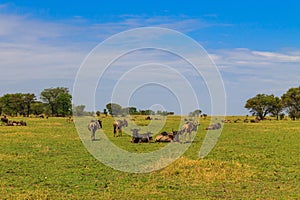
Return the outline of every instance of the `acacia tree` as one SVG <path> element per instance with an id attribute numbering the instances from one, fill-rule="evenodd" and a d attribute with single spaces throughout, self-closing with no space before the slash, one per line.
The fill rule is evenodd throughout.
<path id="1" fill-rule="evenodd" d="M 274 100 L 274 95 L 258 94 L 255 97 L 248 99 L 245 105 L 245 109 L 246 107 L 253 115 L 259 117 L 262 121 L 272 110 L 272 108 Z"/>
<path id="2" fill-rule="evenodd" d="M 71 110 L 72 105 L 71 102 L 71 96 L 69 93 L 69 92 L 68 88 L 61 87 L 57 87 L 55 88 L 48 88 L 43 90 L 40 95 L 41 100 L 48 104 L 50 108 L 52 117 L 53 116 L 56 115 L 56 116 L 61 115 L 68 115 Z"/>
<path id="3" fill-rule="evenodd" d="M 272 105 L 270 113 L 275 116 L 278 121 L 279 117 L 279 116 L 282 112 L 284 108 L 282 101 L 279 97 L 274 97 L 272 101 Z"/>
<path id="4" fill-rule="evenodd" d="M 287 110 L 288 113 L 290 117 L 294 120 L 297 118 L 300 118 L 300 86 L 295 88 L 291 88 L 281 97 L 282 99 L 283 105 Z"/>
<path id="5" fill-rule="evenodd" d="M 26 93 L 27 94 L 21 93 L 17 93 L 13 94 L 6 94 L 0 98 L 0 102 L 2 109 L 3 113 L 13 116 L 21 115 L 28 116 L 30 115 L 31 110 L 30 108 L 33 102 L 34 103 L 36 99 L 36 98 L 34 94 Z"/>
<path id="6" fill-rule="evenodd" d="M 121 115 L 122 113 L 122 106 L 118 105 L 120 104 L 112 103 L 108 103 L 106 106 L 107 109 L 110 115 L 111 114 L 113 116 Z"/>

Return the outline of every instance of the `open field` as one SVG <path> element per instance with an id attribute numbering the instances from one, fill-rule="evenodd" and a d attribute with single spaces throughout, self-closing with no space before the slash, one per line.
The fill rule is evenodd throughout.
<path id="1" fill-rule="evenodd" d="M 143 174 L 134 174 L 117 171 L 101 163 L 88 153 L 81 141 L 73 123 L 67 123 L 66 119 L 60 118 L 41 119 L 37 118 L 24 118 L 28 126 L 24 127 L 16 127 L 0 126 L 0 136 L 1 140 L 0 147 L 0 199 L 213 199 L 217 198 L 248 199 L 300 199 L 300 121 L 265 121 L 257 123 L 232 123 L 224 124 L 224 128 L 217 144 L 211 153 L 203 159 L 198 159 L 198 152 L 206 133 L 205 129 L 209 123 L 209 119 L 201 119 L 201 125 L 194 141 L 182 157 L 169 166 L 161 170 Z M 109 117 L 102 118 L 103 128 L 108 137 L 117 145 L 129 151 L 136 152 L 146 152 L 161 148 L 166 144 L 131 144 L 129 135 L 113 138 L 112 123 L 113 119 Z M 175 127 L 180 117 L 172 116 L 167 118 L 166 130 L 170 131 Z M 148 124 L 142 119 L 137 117 L 137 122 Z M 234 120 L 239 117 L 229 117 Z"/>

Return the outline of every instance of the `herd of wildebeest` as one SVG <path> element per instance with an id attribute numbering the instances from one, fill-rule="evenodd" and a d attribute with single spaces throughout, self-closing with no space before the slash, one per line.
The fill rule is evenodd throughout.
<path id="1" fill-rule="evenodd" d="M 191 120 L 185 119 L 186 122 L 183 125 L 180 130 L 176 131 L 172 130 L 172 132 L 168 132 L 164 131 L 155 137 L 154 142 L 186 142 L 186 136 L 189 135 L 189 139 L 188 143 L 192 141 L 192 132 L 194 131 L 196 132 L 200 124 Z M 143 133 L 138 133 L 142 130 L 137 128 L 133 128 L 129 130 L 133 133 L 132 134 L 131 142 L 136 143 L 151 142 L 153 139 L 153 133 L 149 132 Z M 122 128 L 128 126 L 128 123 L 126 119 L 120 119 L 113 122 L 113 129 L 114 137 L 122 136 Z M 95 142 L 95 134 L 97 130 L 102 128 L 102 120 L 92 120 L 88 125 L 88 129 L 91 133 L 91 140 Z M 26 121 L 11 121 L 5 115 L 1 117 L 1 123 L 7 126 L 27 126 Z M 206 130 L 217 130 L 222 128 L 222 123 L 236 123 L 243 120 L 237 119 L 232 121 L 230 120 L 223 120 L 220 122 L 213 124 L 206 128 Z M 242 122 L 247 123 L 249 122 L 254 123 L 259 123 L 259 118 L 247 120 L 247 118 Z M 149 116 L 145 120 L 155 120 Z M 69 122 L 73 121 L 70 116 L 67 121 Z"/>
<path id="2" fill-rule="evenodd" d="M 22 121 L 12 121 L 7 118 L 5 114 L 4 116 L 1 117 L 1 123 L 5 124 L 7 126 L 27 126 L 27 123 L 26 122 L 21 120 Z"/>
<path id="3" fill-rule="evenodd" d="M 168 132 L 164 131 L 157 135 L 154 140 L 155 142 L 191 142 L 192 140 L 192 132 L 195 131 L 195 133 L 200 125 L 198 122 L 188 121 L 183 124 L 183 125 L 180 130 L 176 131 L 172 130 L 172 132 Z M 129 130 L 132 132 L 132 136 L 131 141 L 133 143 L 138 143 L 151 142 L 153 139 L 153 133 L 149 132 L 144 133 L 140 133 L 138 132 L 142 130 L 139 128 L 133 128 Z M 122 128 L 128 126 L 128 123 L 126 119 L 120 120 L 120 119 L 113 122 L 113 127 L 114 137 L 122 136 Z M 88 129 L 91 133 L 91 140 L 94 141 L 95 139 L 95 133 L 97 130 L 102 128 L 102 121 L 100 120 L 91 120 L 91 121 L 88 125 Z M 216 130 L 221 128 L 222 127 L 221 123 L 215 123 L 217 124 L 211 124 L 208 128 L 207 126 L 206 130 Z M 186 136 L 188 135 L 190 140 L 186 141 Z M 182 140 L 179 139 L 181 138 Z"/>

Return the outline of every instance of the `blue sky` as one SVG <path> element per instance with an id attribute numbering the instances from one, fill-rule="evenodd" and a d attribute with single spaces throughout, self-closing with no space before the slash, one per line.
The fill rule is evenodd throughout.
<path id="1" fill-rule="evenodd" d="M 134 28 L 152 26 L 170 28 L 181 32 L 195 40 L 203 46 L 219 68 L 225 86 L 227 97 L 227 114 L 232 115 L 249 113 L 244 108 L 245 101 L 258 93 L 274 94 L 280 96 L 290 87 L 300 86 L 300 13 L 300 3 L 295 1 L 149 1 L 141 3 L 140 1 L 25 1 L 0 1 L 0 65 L 1 69 L 0 80 L 1 85 L 0 94 L 19 92 L 32 92 L 38 95 L 44 88 L 60 86 L 72 88 L 77 71 L 87 54 L 98 44 L 114 34 Z M 210 106 L 206 96 L 207 91 L 199 91 L 200 107 L 204 112 L 210 113 Z M 97 98 L 99 102 L 98 107 L 102 109 L 110 94 L 106 91 Z M 143 107 L 143 99 L 137 97 L 139 106 Z M 167 110 L 177 110 L 171 105 L 165 105 Z M 146 103 L 143 108 L 150 107 L 151 101 Z M 161 104 L 169 104 L 162 100 Z"/>

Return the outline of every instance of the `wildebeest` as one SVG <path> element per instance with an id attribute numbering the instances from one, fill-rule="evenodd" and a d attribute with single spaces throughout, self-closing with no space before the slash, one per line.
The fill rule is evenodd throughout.
<path id="1" fill-rule="evenodd" d="M 193 131 L 197 131 L 197 127 L 201 124 L 198 124 L 194 122 L 186 122 L 182 127 L 182 129 L 178 132 L 182 135 L 184 135 L 184 141 L 186 141 L 186 135 L 189 134 L 189 140 L 191 143 L 191 135 Z"/>
<path id="2" fill-rule="evenodd" d="M 118 136 L 122 136 L 122 127 L 127 127 L 128 125 L 128 123 L 126 119 L 122 120 L 118 120 L 113 123 L 114 133 L 114 137 L 115 137 L 117 132 L 118 132 Z"/>
<path id="3" fill-rule="evenodd" d="M 27 123 L 26 122 L 21 120 L 22 121 L 8 121 L 7 126 L 27 126 Z"/>
<path id="4" fill-rule="evenodd" d="M 140 129 L 132 129 L 130 130 L 134 133 L 132 133 L 132 137 L 131 142 L 134 143 L 149 142 L 150 142 L 151 139 L 152 141 L 152 134 L 153 133 L 149 132 L 142 134 L 140 134 L 138 133 Z"/>
<path id="5" fill-rule="evenodd" d="M 208 130 L 216 130 L 221 128 L 222 127 L 221 123 L 215 123 L 217 124 L 212 124 L 207 128 L 205 129 Z"/>
<path id="6" fill-rule="evenodd" d="M 2 122 L 7 124 L 9 120 L 8 119 L 5 114 L 1 119 Z"/>
<path id="7" fill-rule="evenodd" d="M 91 131 L 91 140 L 94 141 L 95 139 L 95 131 L 96 133 L 97 129 L 101 129 L 102 127 L 102 121 L 98 120 L 91 120 L 91 121 L 88 126 L 88 130 Z"/>
<path id="8" fill-rule="evenodd" d="M 144 119 L 147 120 L 151 120 L 153 119 L 149 116 L 148 116 Z"/>
<path id="9" fill-rule="evenodd" d="M 250 122 L 253 123 L 258 123 L 260 121 L 257 117 L 256 119 L 251 119 Z"/>
<path id="10" fill-rule="evenodd" d="M 169 132 L 170 133 L 164 131 L 164 132 L 161 133 L 155 137 L 155 142 L 179 142 L 179 137 L 178 139 L 179 133 L 179 131 L 175 131 Z"/>

